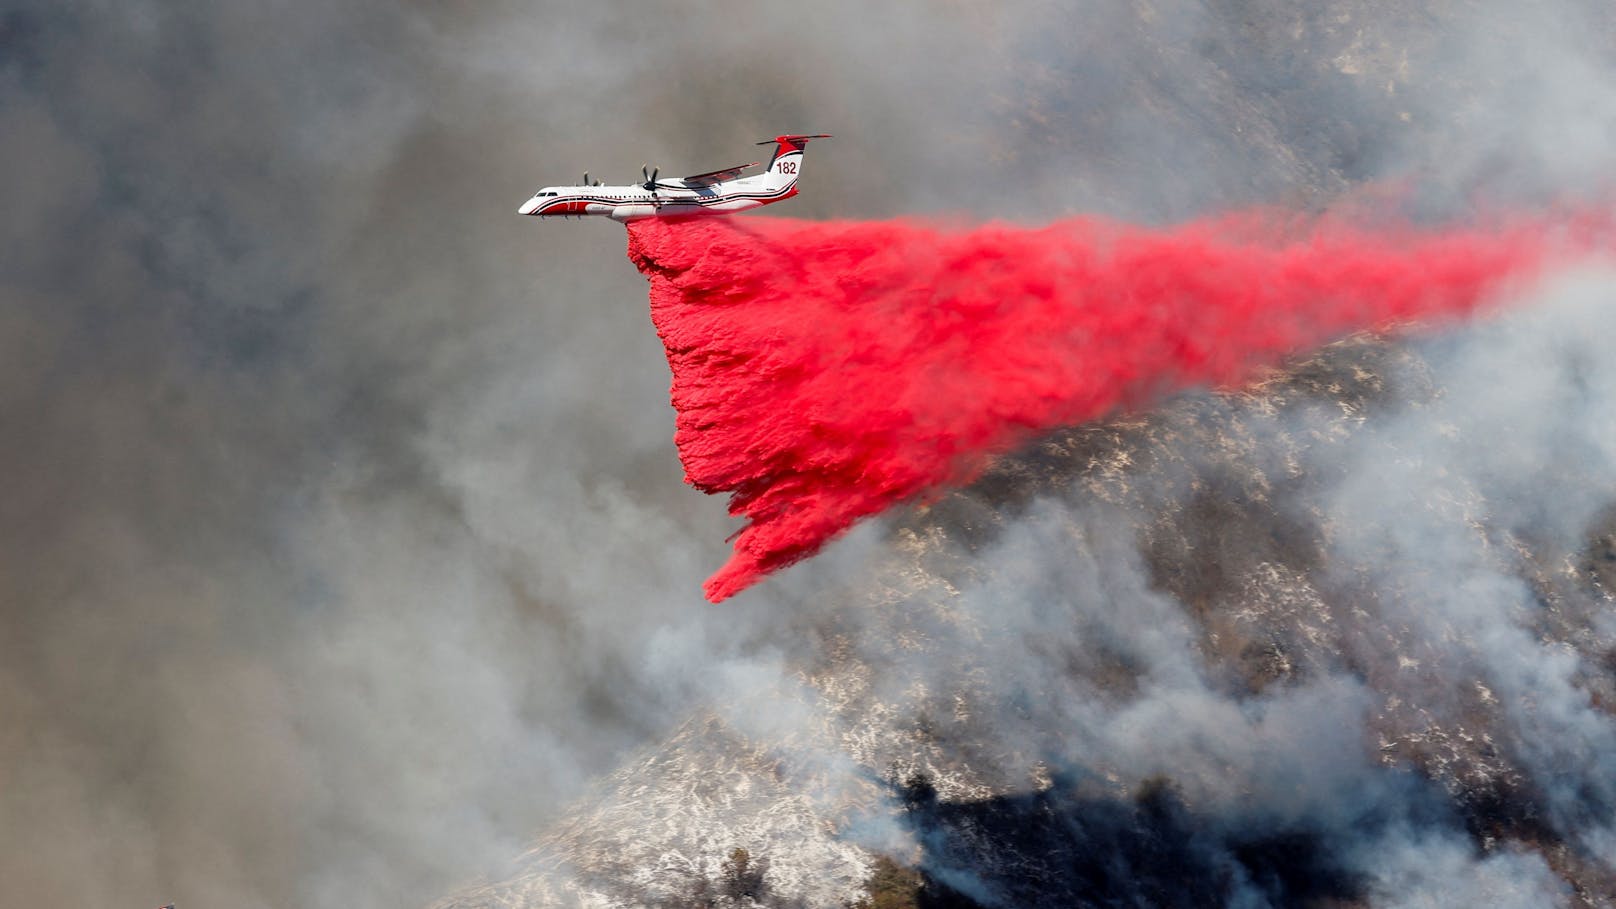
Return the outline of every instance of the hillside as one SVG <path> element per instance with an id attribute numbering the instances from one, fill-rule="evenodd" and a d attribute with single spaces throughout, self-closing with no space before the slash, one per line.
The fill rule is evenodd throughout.
<path id="1" fill-rule="evenodd" d="M 1612 905 L 1616 892 L 1605 844 L 1612 802 L 1609 708 L 1616 700 L 1616 644 L 1609 621 L 1616 570 L 1616 509 L 1606 461 L 1585 459 L 1577 446 L 1609 446 L 1611 426 L 1588 410 L 1616 375 L 1587 359 L 1541 381 L 1566 393 L 1554 415 L 1491 410 L 1502 395 L 1479 378 L 1515 368 L 1558 369 L 1539 360 L 1546 341 L 1572 361 L 1595 354 L 1582 332 L 1610 330 L 1616 317 L 1568 289 L 1569 301 L 1449 340 L 1357 338 L 1330 347 L 1243 391 L 1185 397 L 1151 414 L 1058 432 L 890 529 L 886 564 L 841 592 L 850 602 L 818 635 L 813 663 L 797 667 L 802 688 L 760 691 L 687 724 L 672 740 L 616 771 L 529 855 L 521 875 L 443 906 L 545 905 L 567 892 L 592 905 L 684 905 L 723 880 L 722 860 L 736 846 L 769 859 L 767 905 L 833 906 L 852 899 L 879 855 L 923 871 L 927 892 L 1015 905 L 1383 905 L 1386 898 L 1470 887 L 1478 905 Z M 1521 458 L 1542 459 L 1542 475 L 1519 475 Z"/>

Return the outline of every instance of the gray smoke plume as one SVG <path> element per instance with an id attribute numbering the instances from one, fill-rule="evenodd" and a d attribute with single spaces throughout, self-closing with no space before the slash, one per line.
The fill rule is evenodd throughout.
<path id="1" fill-rule="evenodd" d="M 1496 700 L 1510 796 L 1541 811 L 1540 838 L 1610 867 L 1608 677 L 1609 609 L 1526 618 L 1536 600 L 1507 561 L 1515 540 L 1570 560 L 1609 500 L 1609 376 L 1599 358 L 1601 274 L 1543 293 L 1561 302 L 1519 329 L 1460 335 L 1440 369 L 1457 398 L 1437 421 L 1411 410 L 1305 468 L 1330 478 L 1305 505 L 1328 517 L 1333 559 L 1307 578 L 1386 603 L 1419 649 L 1407 670 L 1378 667 L 1369 633 L 1289 687 L 1237 698 L 1203 650 L 1207 614 L 1151 570 L 1132 538 L 1104 533 L 1105 507 L 1057 497 L 1012 524 L 985 555 L 966 551 L 959 606 L 924 599 L 945 568 L 885 606 L 861 585 L 908 544 L 873 527 L 729 609 L 704 607 L 698 582 L 724 556 L 722 506 L 684 488 L 670 442 L 665 369 L 616 226 L 525 224 L 512 213 L 535 184 L 636 174 L 642 161 L 682 174 L 742 161 L 756 139 L 794 130 L 838 133 L 811 156 L 795 217 L 874 217 L 913 213 L 1038 220 L 1080 210 L 1158 221 L 1248 204 L 1324 206 L 1367 185 L 1400 181 L 1430 217 L 1599 190 L 1612 145 L 1611 14 L 1597 3 L 1293 4 L 1216 2 L 688 4 L 659 11 L 632 4 L 23 2 L 0 11 L 0 467 L 8 483 L 0 523 L 0 880 L 18 905 L 421 905 L 502 867 L 599 777 L 714 711 L 742 735 L 783 742 L 818 807 L 875 790 L 865 759 L 815 735 L 846 720 L 798 677 L 916 610 L 977 616 L 975 633 L 929 621 L 934 658 L 982 667 L 970 690 L 1008 744 L 967 798 L 1020 785 L 1051 766 L 1132 768 L 1112 789 L 1170 776 L 1186 803 L 1231 830 L 1250 812 L 1278 813 L 1331 842 L 1391 905 L 1443 899 L 1460 882 L 1480 894 L 1551 893 L 1574 865 L 1514 845 L 1479 855 L 1464 828 L 1398 813 L 1403 784 L 1354 748 L 1367 727 L 1431 786 L 1469 792 L 1469 765 L 1441 762 L 1445 716 Z M 881 703 L 903 705 L 911 677 L 944 686 L 906 658 L 869 680 Z M 875 810 L 849 842 L 893 849 L 915 835 Z M 1383 704 L 1402 674 L 1427 697 L 1429 729 Z M 1346 840 L 1359 800 L 1379 825 L 1373 836 Z M 1246 579 L 1256 598 L 1299 588 Z M 1163 480 L 1162 516 L 1184 491 Z M 1466 520 L 1411 508 L 1438 501 Z"/>
<path id="2" fill-rule="evenodd" d="M 934 773 L 996 792 L 1038 789 L 1049 770 L 1088 781 L 1086 791 L 1128 797 L 1166 779 L 1228 854 L 1280 835 L 1306 834 L 1331 858 L 1324 869 L 1356 881 L 1344 893 L 1375 905 L 1568 905 L 1572 880 L 1596 906 L 1610 898 L 1613 741 L 1610 594 L 1589 554 L 1608 546 L 1616 497 L 1616 374 L 1602 353 L 1616 337 L 1613 274 L 1603 268 L 1559 279 L 1519 300 L 1520 311 L 1417 346 L 1415 360 L 1390 365 L 1338 352 L 1319 398 L 1278 387 L 1240 398 L 1191 399 L 1112 439 L 1067 435 L 1013 470 L 1036 473 L 1009 488 L 1047 488 L 1027 505 L 1008 504 L 995 477 L 940 519 L 957 546 L 983 514 L 1018 514 L 982 544 L 932 557 L 932 571 L 950 579 L 860 632 L 883 699 L 939 744 L 918 759 Z M 1254 887 L 1228 896 L 1232 904 L 1270 905 L 1277 891 Z M 939 859 L 989 864 L 956 843 Z M 1110 898 L 1153 900 L 1139 882 Z M 1355 380 L 1377 396 L 1353 402 Z M 949 699 L 971 706 L 944 717 Z M 1002 892 L 994 904 L 1025 903 Z"/>

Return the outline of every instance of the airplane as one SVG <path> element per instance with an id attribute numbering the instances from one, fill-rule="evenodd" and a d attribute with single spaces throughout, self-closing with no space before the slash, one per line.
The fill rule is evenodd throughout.
<path id="1" fill-rule="evenodd" d="M 545 186 L 519 208 L 518 214 L 542 217 L 578 217 L 595 214 L 623 222 L 647 218 L 675 218 L 734 213 L 794 197 L 805 146 L 810 140 L 832 137 L 818 133 L 814 135 L 783 135 L 756 144 L 776 146 L 766 171 L 749 177 L 739 176 L 746 168 L 756 166 L 756 162 L 674 180 L 658 180 L 656 169 L 642 168 L 643 183 L 616 186 L 602 185 L 598 180 L 591 183 L 586 172 L 582 186 Z"/>

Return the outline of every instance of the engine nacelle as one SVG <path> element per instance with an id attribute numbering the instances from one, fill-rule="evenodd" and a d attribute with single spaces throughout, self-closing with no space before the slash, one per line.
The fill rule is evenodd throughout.
<path id="1" fill-rule="evenodd" d="M 622 204 L 616 206 L 609 216 L 615 220 L 622 222 L 656 216 L 658 212 L 657 207 L 649 204 Z"/>

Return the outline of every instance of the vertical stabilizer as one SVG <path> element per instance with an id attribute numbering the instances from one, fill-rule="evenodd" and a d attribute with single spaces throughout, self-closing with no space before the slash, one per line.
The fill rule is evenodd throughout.
<path id="1" fill-rule="evenodd" d="M 806 145 L 810 140 L 832 137 L 824 134 L 812 135 L 783 135 L 756 144 L 767 145 L 773 143 L 776 147 L 766 172 L 770 187 L 782 189 L 794 185 L 801 171 L 801 165 Z"/>

